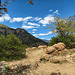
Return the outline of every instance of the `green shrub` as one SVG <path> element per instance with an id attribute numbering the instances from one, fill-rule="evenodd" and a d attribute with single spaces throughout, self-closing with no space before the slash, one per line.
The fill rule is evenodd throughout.
<path id="1" fill-rule="evenodd" d="M 59 42 L 58 39 L 58 37 L 52 37 L 49 44 L 47 45 L 51 46 Z"/>
<path id="2" fill-rule="evenodd" d="M 67 48 L 71 43 L 72 43 L 71 38 L 64 36 L 60 37 L 54 37 L 51 39 L 49 44 L 47 45 L 51 46 L 57 43 L 62 42 L 66 45 Z"/>
<path id="3" fill-rule="evenodd" d="M 4 60 L 7 61 L 20 59 L 26 56 L 26 53 L 25 55 L 26 51 L 25 49 L 27 46 L 26 45 L 22 45 L 22 41 L 18 38 L 15 36 L 17 35 L 11 34 L 7 35 L 6 37 L 3 35 L 0 36 L 0 61 Z"/>
<path id="4" fill-rule="evenodd" d="M 63 42 L 66 46 L 67 48 L 71 43 L 71 39 L 65 36 L 61 36 L 63 37 L 59 37 L 59 42 Z"/>

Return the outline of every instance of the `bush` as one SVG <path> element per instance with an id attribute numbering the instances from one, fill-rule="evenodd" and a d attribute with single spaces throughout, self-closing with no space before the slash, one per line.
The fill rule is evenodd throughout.
<path id="1" fill-rule="evenodd" d="M 51 46 L 57 43 L 58 43 L 58 37 L 52 37 L 49 44 L 47 45 Z"/>
<path id="2" fill-rule="evenodd" d="M 57 43 L 62 42 L 66 45 L 67 49 L 68 47 L 72 42 L 71 39 L 65 36 L 61 36 L 63 37 L 54 37 L 51 39 L 49 44 L 47 45 L 51 46 Z"/>
<path id="3" fill-rule="evenodd" d="M 22 45 L 22 41 L 18 38 L 15 36 L 17 35 L 11 34 L 7 35 L 6 37 L 3 35 L 0 36 L 0 61 L 4 60 L 7 61 L 20 59 L 26 56 L 26 53 L 25 55 L 26 51 L 25 49 L 27 46 L 26 45 Z"/>

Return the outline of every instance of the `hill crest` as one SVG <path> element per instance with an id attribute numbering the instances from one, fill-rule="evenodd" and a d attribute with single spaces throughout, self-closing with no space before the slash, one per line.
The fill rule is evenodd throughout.
<path id="1" fill-rule="evenodd" d="M 32 35 L 27 31 L 23 29 L 17 28 L 18 29 L 9 28 L 8 26 L 4 25 L 2 25 L 6 27 L 0 27 L 0 36 L 2 34 L 6 36 L 11 33 L 16 35 L 21 41 L 22 39 L 23 44 L 25 44 L 31 47 L 36 46 L 43 45 L 47 45 L 49 43 L 47 43 L 42 40 L 37 38 Z"/>

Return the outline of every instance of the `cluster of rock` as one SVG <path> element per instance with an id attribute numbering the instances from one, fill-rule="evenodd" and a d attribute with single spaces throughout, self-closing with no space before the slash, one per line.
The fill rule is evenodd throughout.
<path id="1" fill-rule="evenodd" d="M 32 71 L 30 70 L 36 69 L 38 65 L 36 63 L 32 64 L 25 65 L 25 64 L 16 65 L 8 66 L 6 63 L 8 62 L 2 61 L 0 63 L 0 75 L 33 75 Z"/>
<path id="2" fill-rule="evenodd" d="M 63 55 L 67 53 L 68 51 L 66 48 L 65 44 L 60 42 L 60 43 L 55 44 L 52 46 L 47 47 L 46 52 L 46 54 L 57 55 L 61 55 L 59 54 Z"/>
<path id="3" fill-rule="evenodd" d="M 66 48 L 65 44 L 60 42 L 60 43 L 55 44 L 52 46 L 50 46 L 46 47 L 45 52 L 41 57 L 40 55 L 40 57 L 37 61 L 37 62 L 46 61 L 50 61 L 52 63 L 56 63 L 69 62 L 73 62 L 73 58 L 75 61 L 75 53 L 74 55 L 70 55 L 68 54 L 69 52 Z"/>
<path id="4" fill-rule="evenodd" d="M 54 44 L 53 46 L 41 45 L 37 47 L 27 48 L 27 51 L 30 51 L 38 49 L 38 50 L 46 48 L 45 49 L 44 51 L 46 54 L 57 55 L 61 54 L 62 55 L 67 53 L 68 51 L 66 48 L 65 44 L 60 42 L 61 43 Z"/>
<path id="5" fill-rule="evenodd" d="M 26 51 L 30 51 L 38 49 L 42 49 L 47 48 L 47 45 L 41 45 L 37 47 L 27 48 Z"/>

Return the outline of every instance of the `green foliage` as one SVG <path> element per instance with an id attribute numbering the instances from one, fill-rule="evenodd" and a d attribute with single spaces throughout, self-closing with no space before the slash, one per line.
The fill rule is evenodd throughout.
<path id="1" fill-rule="evenodd" d="M 49 44 L 47 45 L 51 46 L 57 43 L 58 43 L 58 37 L 52 37 Z"/>
<path id="2" fill-rule="evenodd" d="M 0 37 L 0 60 L 2 60 L 9 61 L 14 59 L 15 60 L 20 59 L 24 57 L 25 57 L 26 50 L 24 49 L 28 46 L 24 45 L 22 45 L 22 43 L 19 38 L 15 37 L 17 36 L 13 34 L 10 34 L 6 36 L 6 37 L 2 35 Z"/>
<path id="3" fill-rule="evenodd" d="M 67 36 L 65 35 L 70 36 L 70 35 L 73 36 L 75 35 L 75 16 L 73 16 L 69 18 L 61 19 L 60 17 L 56 17 L 55 20 L 55 22 L 53 24 L 53 28 L 51 27 L 53 31 L 54 29 L 55 32 L 55 34 L 56 32 L 58 36 Z M 55 31 L 55 30 L 56 30 L 57 31 Z"/>
<path id="4" fill-rule="evenodd" d="M 47 45 L 51 46 L 57 43 L 62 42 L 66 45 L 67 48 L 71 43 L 71 38 L 65 37 L 67 36 L 63 36 L 61 37 L 54 37 L 51 39 L 49 44 Z"/>
<path id="5" fill-rule="evenodd" d="M 62 43 L 66 44 L 67 47 L 72 44 L 75 43 L 75 15 L 73 16 L 68 17 L 70 18 L 61 19 L 60 17 L 56 17 L 55 20 L 55 22 L 53 24 L 52 22 L 53 26 L 48 27 L 51 28 L 52 32 L 57 34 L 57 37 L 53 37 L 50 41 L 49 45 L 52 45 L 59 42 L 64 42 Z"/>

